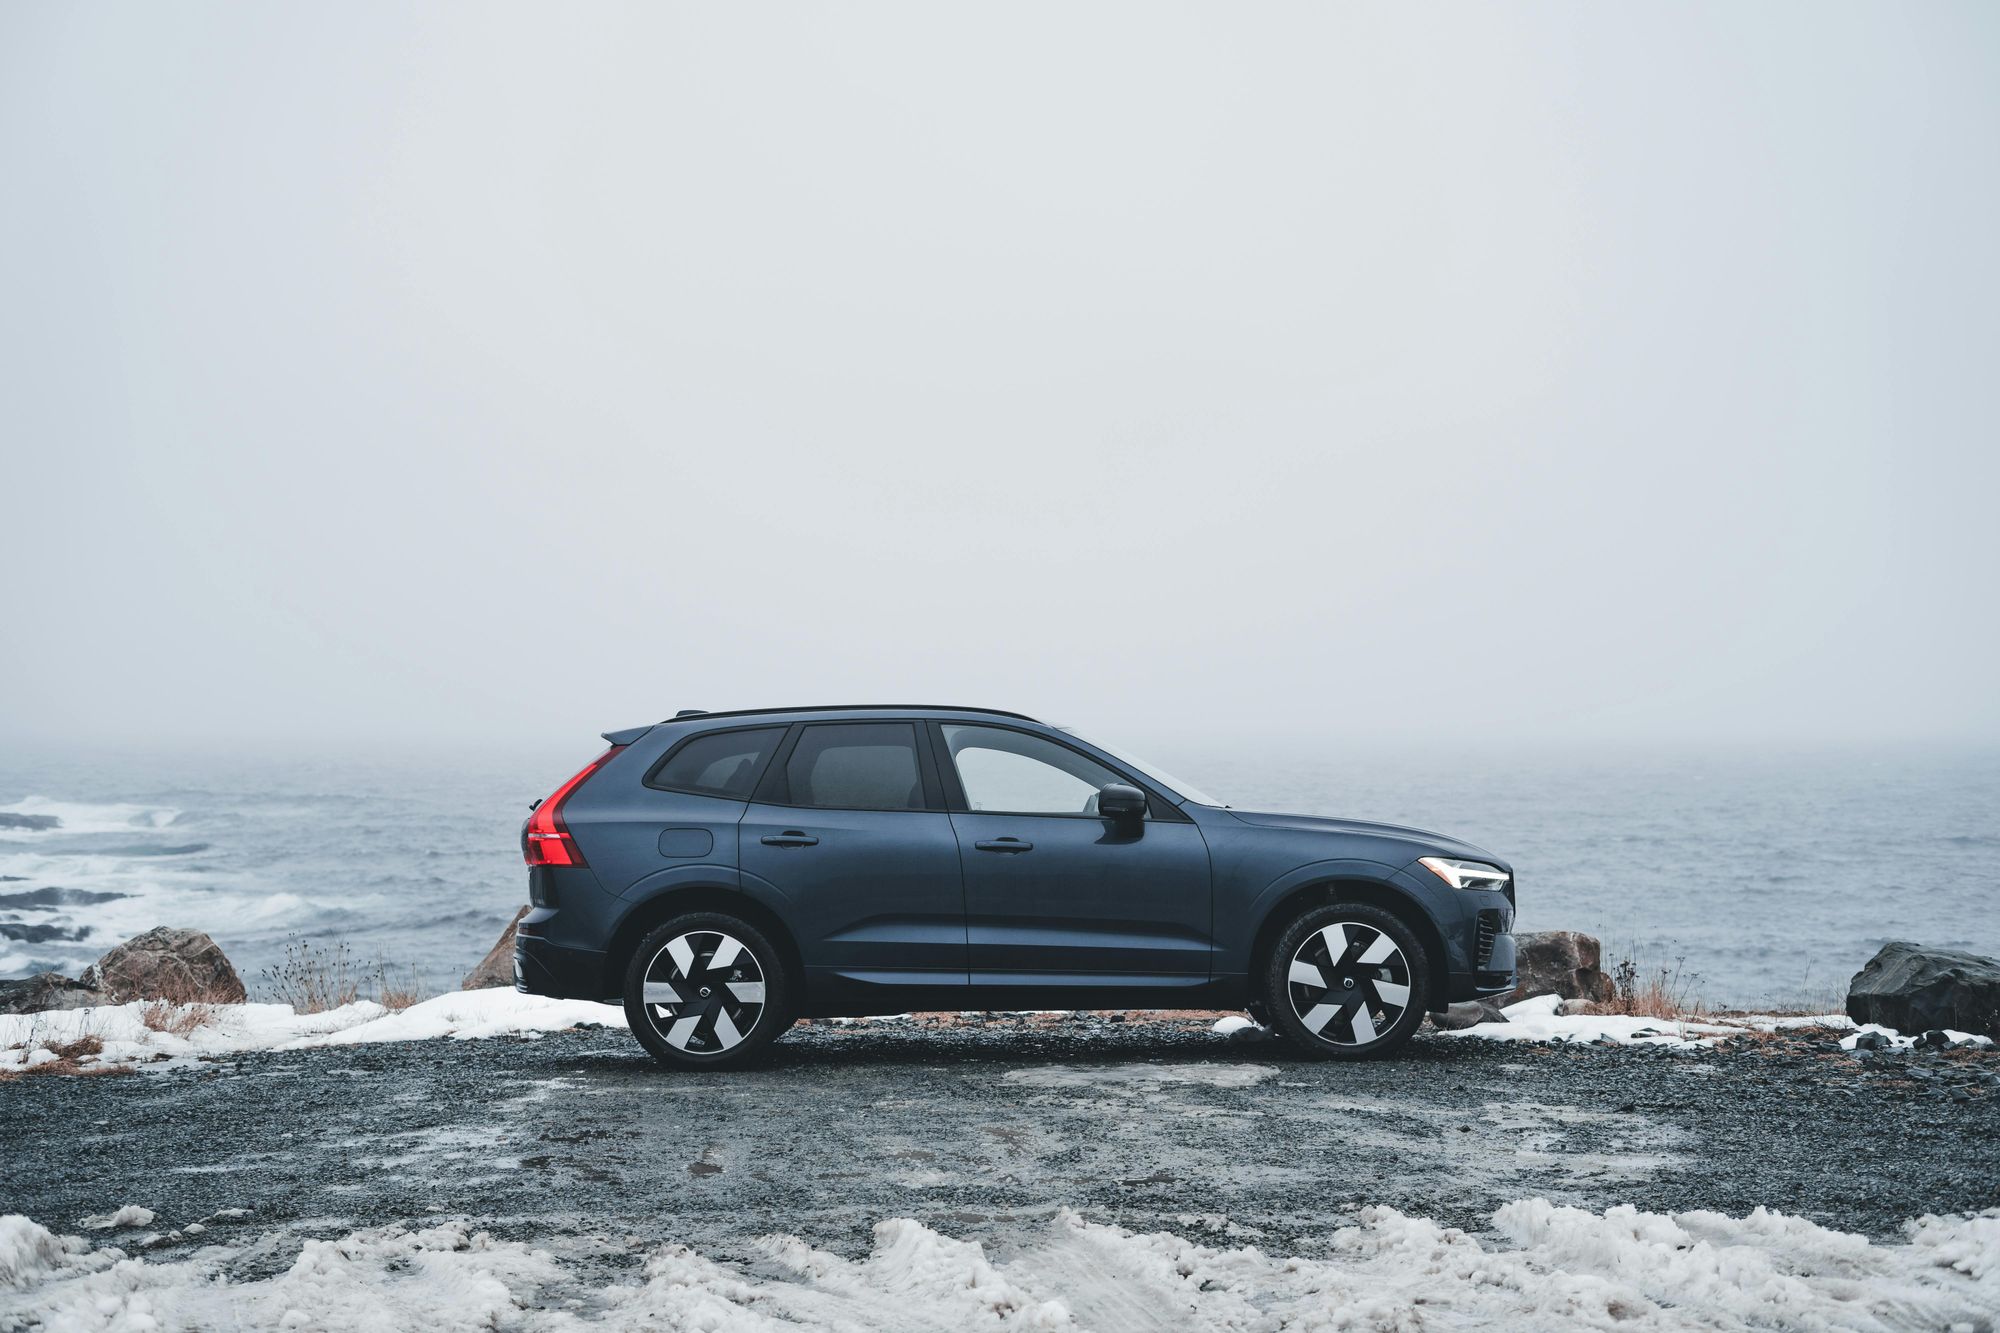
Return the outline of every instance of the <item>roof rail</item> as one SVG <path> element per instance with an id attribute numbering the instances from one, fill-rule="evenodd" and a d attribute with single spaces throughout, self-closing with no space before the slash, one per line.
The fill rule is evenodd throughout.
<path id="1" fill-rule="evenodd" d="M 780 707 L 710 711 L 697 709 L 680 710 L 670 722 L 693 716 L 724 717 L 848 711 L 938 711 L 975 713 L 1012 718 L 1039 723 L 1039 719 L 1018 712 L 973 706 L 921 704 L 851 704 Z"/>

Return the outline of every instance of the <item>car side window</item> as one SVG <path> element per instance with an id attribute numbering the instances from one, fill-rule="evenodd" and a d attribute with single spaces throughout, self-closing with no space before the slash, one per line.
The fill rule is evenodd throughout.
<path id="1" fill-rule="evenodd" d="M 970 810 L 1028 814 L 1095 814 L 1099 790 L 1107 784 L 1129 782 L 1125 776 L 1055 741 L 1010 729 L 975 725 L 943 724 L 942 729 Z"/>
<path id="2" fill-rule="evenodd" d="M 769 755 L 785 736 L 785 726 L 715 732 L 697 736 L 677 746 L 646 780 L 651 787 L 747 801 Z"/>
<path id="3" fill-rule="evenodd" d="M 790 804 L 826 808 L 886 810 L 918 810 L 927 808 L 918 758 L 915 724 L 904 722 L 870 722 L 810 725 L 804 729 L 784 769 Z"/>

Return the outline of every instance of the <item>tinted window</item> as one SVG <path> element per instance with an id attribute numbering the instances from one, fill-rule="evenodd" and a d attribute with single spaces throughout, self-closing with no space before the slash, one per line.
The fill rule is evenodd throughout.
<path id="1" fill-rule="evenodd" d="M 806 726 L 786 766 L 790 804 L 831 808 L 901 810 L 926 807 L 917 756 L 915 726 L 909 723 L 855 723 Z"/>
<path id="2" fill-rule="evenodd" d="M 1000 728 L 947 724 L 942 729 L 971 810 L 1017 813 L 1094 814 L 1099 790 L 1106 784 L 1128 782 L 1122 775 L 1065 746 L 1035 735 Z"/>
<path id="3" fill-rule="evenodd" d="M 698 736 L 680 745 L 648 779 L 651 786 L 747 801 L 767 758 L 787 730 L 781 727 L 719 732 Z"/>

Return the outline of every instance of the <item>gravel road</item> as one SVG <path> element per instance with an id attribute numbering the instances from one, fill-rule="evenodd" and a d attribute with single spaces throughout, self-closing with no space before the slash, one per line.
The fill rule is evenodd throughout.
<path id="1" fill-rule="evenodd" d="M 1761 1204 L 1870 1236 L 1893 1235 L 1904 1218 L 2000 1205 L 2000 1056 L 1961 1052 L 1858 1062 L 1821 1032 L 1721 1054 L 1491 1043 L 1423 1034 L 1401 1059 L 1352 1065 L 1294 1059 L 1282 1045 L 1230 1043 L 1196 1018 L 1092 1017 L 800 1026 L 755 1070 L 698 1076 L 659 1070 L 621 1030 L 579 1030 L 534 1040 L 430 1041 L 253 1055 L 188 1070 L 0 1083 L 0 1212 L 22 1212 L 61 1232 L 123 1203 L 151 1207 L 163 1229 L 238 1207 L 260 1228 L 310 1236 L 439 1214 L 469 1215 L 499 1236 L 545 1243 L 565 1235 L 629 1237 L 636 1247 L 674 1239 L 726 1257 L 760 1234 L 789 1232 L 837 1252 L 865 1251 L 874 1222 L 898 1215 L 1004 1247 L 1010 1234 L 1044 1226 L 1059 1205 L 1142 1232 L 1252 1228 L 1277 1246 L 1324 1236 L 1360 1204 L 1382 1203 L 1477 1231 L 1500 1203 L 1533 1195 L 1597 1210 L 1618 1203 L 1741 1214 Z"/>

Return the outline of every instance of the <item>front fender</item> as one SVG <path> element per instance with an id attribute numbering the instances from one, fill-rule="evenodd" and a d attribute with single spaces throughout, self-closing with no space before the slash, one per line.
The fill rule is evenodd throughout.
<path id="1" fill-rule="evenodd" d="M 1454 966 L 1445 919 L 1440 917 L 1427 886 L 1411 877 L 1401 868 L 1368 859 L 1340 858 L 1306 863 L 1292 868 L 1269 882 L 1252 898 L 1246 910 L 1235 918 L 1234 927 L 1226 937 L 1219 939 L 1218 972 L 1246 974 L 1251 966 L 1251 953 L 1258 936 L 1279 906 L 1300 890 L 1331 881 L 1362 881 L 1407 902 L 1429 926 L 1434 941 L 1445 945 L 1445 966 Z"/>

